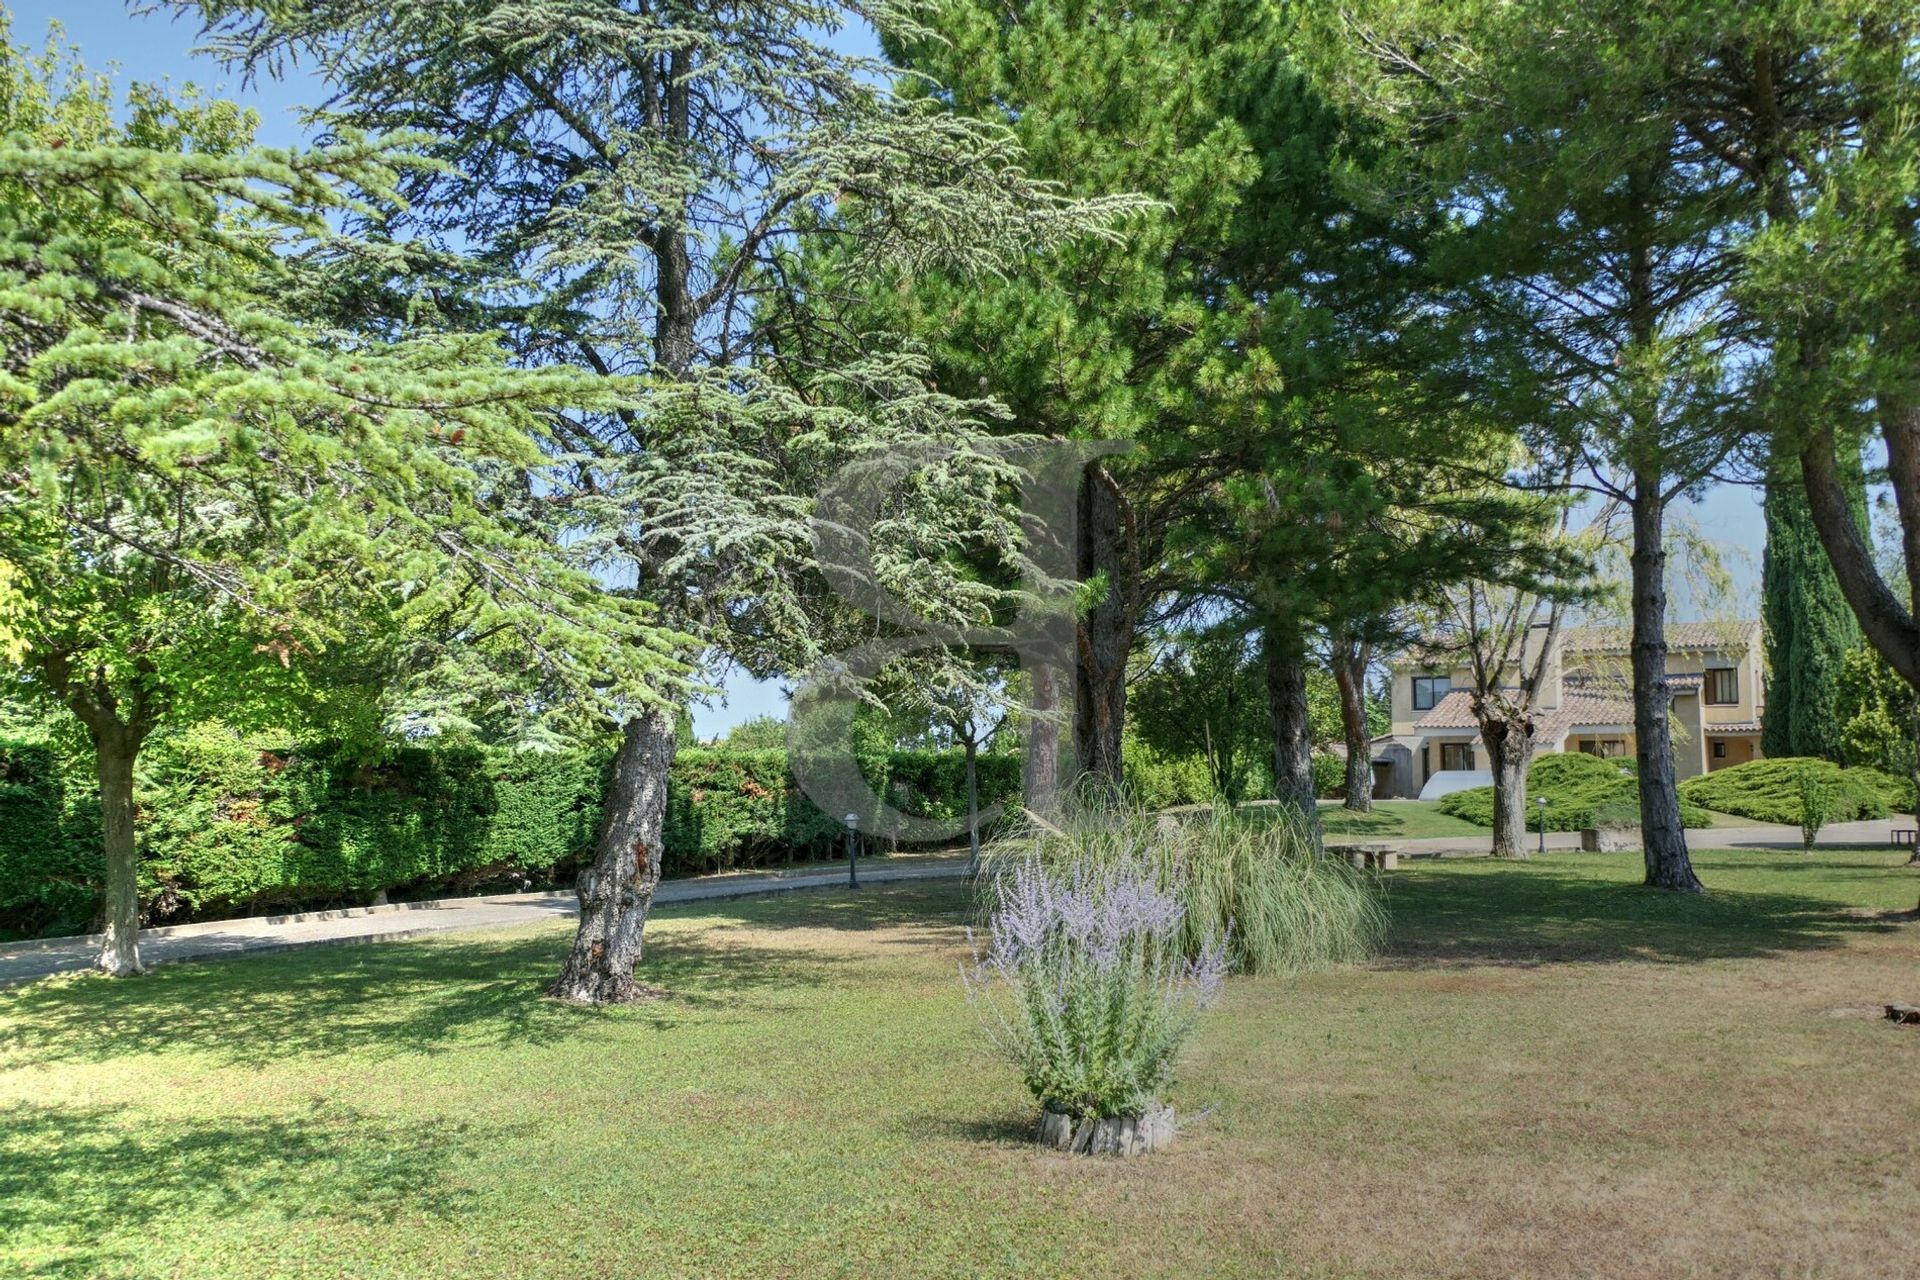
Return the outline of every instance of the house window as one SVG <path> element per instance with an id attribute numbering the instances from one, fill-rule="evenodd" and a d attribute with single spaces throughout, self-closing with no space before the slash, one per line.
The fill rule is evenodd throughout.
<path id="1" fill-rule="evenodd" d="M 1736 705 L 1739 701 L 1737 669 L 1729 667 L 1709 669 L 1704 673 L 1704 701 L 1707 705 L 1722 706 Z"/>
<path id="2" fill-rule="evenodd" d="M 1723 740 L 1716 740 L 1711 743 L 1712 755 L 1713 759 L 1727 759 L 1727 743 Z"/>
<path id="3" fill-rule="evenodd" d="M 1441 770 L 1471 770 L 1473 766 L 1473 755 L 1470 743 L 1442 743 L 1441 748 Z"/>
<path id="4" fill-rule="evenodd" d="M 1450 692 L 1450 678 L 1446 676 L 1414 676 L 1412 682 L 1412 701 L 1413 709 L 1422 711 L 1431 709 Z"/>

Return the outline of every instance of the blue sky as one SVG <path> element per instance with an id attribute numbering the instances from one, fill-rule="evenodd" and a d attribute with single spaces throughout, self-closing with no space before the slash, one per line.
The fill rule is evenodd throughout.
<path id="1" fill-rule="evenodd" d="M 260 140 L 271 145 L 289 145 L 302 140 L 296 112 L 321 97 L 321 85 L 304 77 L 245 85 L 213 62 L 193 55 L 196 27 L 155 14 L 137 18 L 118 0 L 0 0 L 0 8 L 12 12 L 14 40 L 36 48 L 43 43 L 50 21 L 58 20 L 90 69 L 112 72 L 120 82 L 159 79 L 178 85 L 190 82 L 254 107 L 260 113 Z M 1756 612 L 1760 559 L 1764 533 L 1757 489 L 1719 485 L 1684 514 L 1719 548 L 1733 573 L 1744 611 Z M 728 682 L 724 704 L 695 709 L 695 729 L 703 737 L 717 735 L 733 725 L 760 714 L 784 715 L 784 699 L 776 683 L 737 679 Z M 1675 614 L 1683 618 L 1691 611 L 1682 586 L 1675 584 Z"/>

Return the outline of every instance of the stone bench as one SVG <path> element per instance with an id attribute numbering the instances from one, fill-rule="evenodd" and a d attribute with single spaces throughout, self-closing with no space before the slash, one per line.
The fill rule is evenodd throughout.
<path id="1" fill-rule="evenodd" d="M 1328 853 L 1344 857 L 1354 869 L 1384 871 L 1398 869 L 1400 854 L 1394 848 L 1381 844 L 1339 844 L 1326 846 Z"/>

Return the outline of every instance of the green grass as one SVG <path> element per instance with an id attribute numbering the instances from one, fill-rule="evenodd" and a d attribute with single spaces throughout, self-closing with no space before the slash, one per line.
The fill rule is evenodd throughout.
<path id="1" fill-rule="evenodd" d="M 1526 863 L 1428 862 L 1386 876 L 1394 925 L 1387 953 L 1371 966 L 1291 978 L 1238 978 L 1202 1027 L 1172 1099 L 1196 1124 L 1163 1156 L 1093 1163 L 1042 1153 L 1025 1141 L 1031 1101 L 980 1037 L 956 981 L 968 905 L 959 884 L 896 886 L 660 911 L 646 971 L 671 997 L 626 1011 L 581 1010 L 537 998 L 570 938 L 566 925 L 176 966 L 134 983 L 68 977 L 0 993 L 0 1275 L 348 1277 L 1195 1275 L 1295 1276 L 1908 1275 L 1920 1270 L 1920 1242 L 1895 1225 L 1919 1215 L 1912 1068 L 1920 1034 L 1868 1016 L 1880 1001 L 1920 999 L 1920 926 L 1867 919 L 1848 909 L 1913 907 L 1920 880 L 1895 852 L 1698 854 L 1704 898 L 1641 890 L 1635 856 L 1552 855 Z"/>
<path id="2" fill-rule="evenodd" d="M 1485 837 L 1491 829 L 1441 812 L 1436 801 L 1388 800 L 1375 801 L 1371 813 L 1357 814 L 1345 810 L 1338 801 L 1322 801 L 1318 806 L 1324 829 L 1331 838 L 1419 839 L 1458 836 Z"/>

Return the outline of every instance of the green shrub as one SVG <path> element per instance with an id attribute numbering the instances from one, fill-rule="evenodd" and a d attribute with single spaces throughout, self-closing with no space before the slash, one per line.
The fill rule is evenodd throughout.
<path id="1" fill-rule="evenodd" d="M 1209 804 L 1215 799 L 1213 781 L 1204 758 L 1199 755 L 1174 756 L 1158 751 L 1141 740 L 1129 737 L 1123 748 L 1123 764 L 1127 793 L 1134 803 L 1145 809 L 1156 810 L 1196 804 Z"/>
<path id="2" fill-rule="evenodd" d="M 670 778 L 664 842 L 672 860 L 692 871 L 710 871 L 768 860 L 830 851 L 845 827 L 825 814 L 798 792 L 787 769 L 786 752 L 779 750 L 692 749 L 679 752 Z"/>
<path id="3" fill-rule="evenodd" d="M 1801 780 L 1804 771 L 1823 780 L 1832 787 L 1833 797 L 1829 820 L 1836 821 L 1886 817 L 1891 811 L 1890 794 L 1898 794 L 1897 781 L 1875 770 L 1846 769 L 1819 758 L 1781 757 L 1747 763 L 1696 777 L 1681 784 L 1682 795 L 1697 805 L 1763 822 L 1798 826 L 1802 818 Z"/>
<path id="4" fill-rule="evenodd" d="M 1528 772 L 1527 829 L 1536 832 L 1542 823 L 1537 799 L 1546 797 L 1546 828 L 1553 831 L 1579 831 L 1603 822 L 1613 825 L 1635 825 L 1638 820 L 1638 794 L 1633 762 L 1617 758 L 1606 759 L 1577 751 L 1537 755 Z M 1492 787 L 1477 787 L 1453 793 L 1439 800 L 1441 812 L 1491 828 L 1494 820 Z M 1683 823 L 1690 828 L 1711 826 L 1711 814 L 1685 795 L 1683 787 L 1680 807 Z M 1624 819 L 1628 812 L 1634 814 L 1630 823 Z"/>
<path id="5" fill-rule="evenodd" d="M 1277 808 L 1240 815 L 1218 808 L 1182 819 L 1161 848 L 1184 878 L 1190 948 L 1197 948 L 1209 930 L 1226 937 L 1228 958 L 1234 972 L 1261 974 L 1310 971 L 1367 960 L 1384 944 L 1388 918 L 1372 879 L 1354 870 L 1344 859 L 1324 855 L 1302 820 L 1289 809 Z"/>
<path id="6" fill-rule="evenodd" d="M 1819 832 L 1828 820 L 1834 806 L 1836 787 L 1833 779 L 1816 770 L 1802 766 L 1799 772 L 1798 783 L 1798 795 L 1800 803 L 1800 821 L 1804 849 L 1811 850 Z"/>
<path id="7" fill-rule="evenodd" d="M 1343 791 L 1346 783 L 1344 759 L 1330 750 L 1315 750 L 1310 757 L 1311 771 L 1316 796 L 1327 796 Z"/>
<path id="8" fill-rule="evenodd" d="M 1913 814 L 1915 810 L 1915 786 L 1912 777 L 1893 774 L 1874 767 L 1849 767 L 1846 772 L 1862 783 L 1873 785 L 1891 814 Z"/>
<path id="9" fill-rule="evenodd" d="M 41 742 L 0 742 L 0 937 L 15 935 L 34 936 L 64 931 L 75 920 L 84 926 L 96 908 L 102 856 L 97 792 L 71 783 L 52 744 Z"/>
<path id="10" fill-rule="evenodd" d="M 399 747 L 379 762 L 354 761 L 325 746 L 289 748 L 210 725 L 153 741 L 142 755 L 135 793 L 141 903 L 147 923 L 365 901 L 381 891 L 408 896 L 561 883 L 592 852 L 610 753 L 607 748 L 541 753 L 456 744 Z M 94 924 L 103 876 L 98 798 L 88 758 L 53 744 L 0 742 L 0 937 L 82 932 Z M 844 828 L 797 792 L 783 752 L 687 749 L 678 754 L 669 782 L 664 861 L 667 875 L 706 872 L 837 852 Z M 965 808 L 964 764 L 958 752 L 901 752 L 864 762 L 870 780 L 908 813 L 959 819 Z M 1021 762 L 1012 756 L 982 756 L 978 764 L 982 805 L 1018 798 Z"/>

